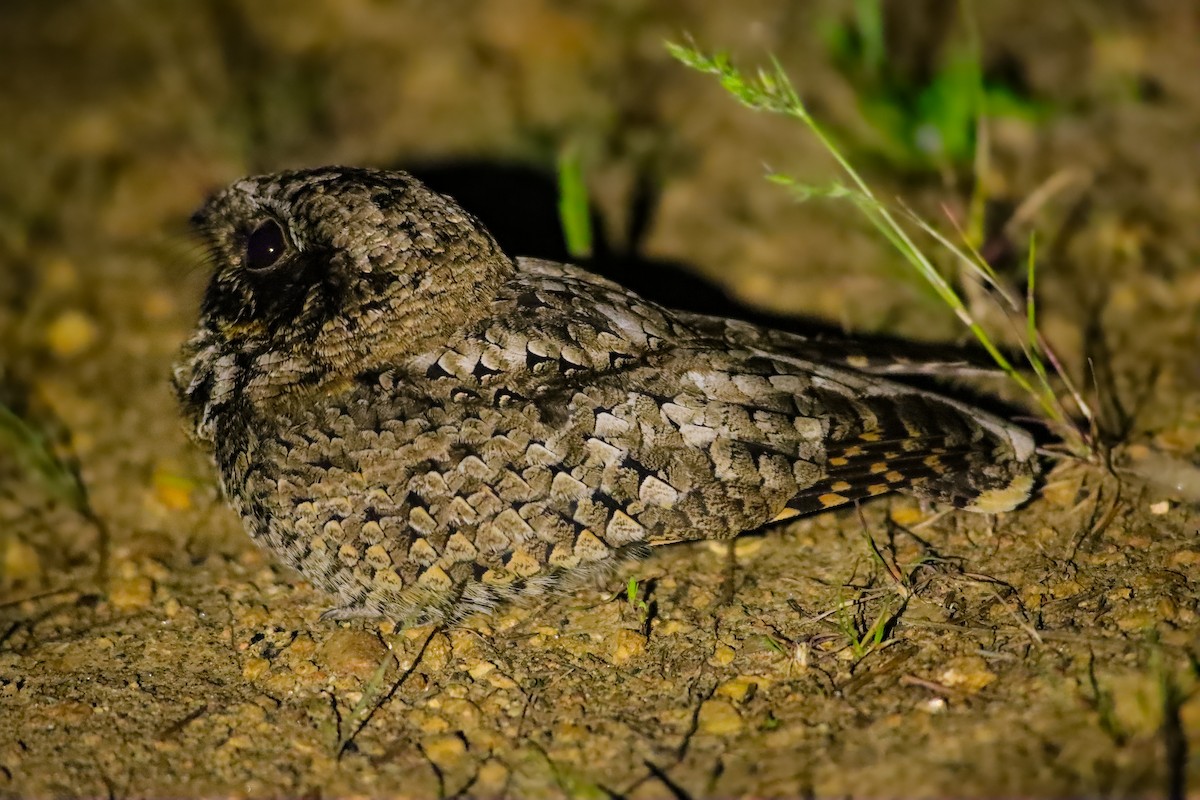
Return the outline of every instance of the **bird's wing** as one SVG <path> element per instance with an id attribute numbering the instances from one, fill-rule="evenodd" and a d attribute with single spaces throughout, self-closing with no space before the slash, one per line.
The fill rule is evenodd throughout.
<path id="1" fill-rule="evenodd" d="M 885 376 L 923 375 L 937 377 L 995 376 L 1001 373 L 994 363 L 951 345 L 876 340 L 866 341 L 824 334 L 812 336 L 763 327 L 734 319 L 683 312 L 674 312 L 677 318 L 714 339 L 737 346 L 750 347 L 819 363 L 845 367 L 864 373 Z"/>
<path id="2" fill-rule="evenodd" d="M 538 407 L 552 411 L 594 404 L 605 419 L 622 418 L 612 427 L 635 426 L 637 430 L 609 442 L 654 467 L 682 458 L 689 466 L 674 468 L 690 498 L 708 474 L 715 477 L 707 497 L 696 497 L 692 525 L 716 509 L 721 522 L 738 530 L 756 526 L 780 511 L 806 512 L 897 489 L 975 510 L 994 511 L 1014 506 L 1029 493 L 1037 467 L 1032 439 L 1019 427 L 957 400 L 892 381 L 881 374 L 927 372 L 962 364 L 949 359 L 918 364 L 889 353 L 872 360 L 852 342 L 828 348 L 827 343 L 735 321 L 666 310 L 617 285 L 569 265 L 525 261 L 525 277 L 505 311 L 513 321 L 502 328 L 517 331 L 527 353 L 523 392 L 540 396 Z"/>
<path id="3" fill-rule="evenodd" d="M 682 472 L 687 488 L 703 487 L 690 521 L 697 526 L 708 520 L 740 530 L 756 527 L 780 514 L 807 513 L 897 489 L 978 512 L 1007 510 L 1027 497 L 1038 465 L 1032 440 L 1021 428 L 963 403 L 874 376 L 756 349 L 734 347 L 708 342 L 674 348 L 652 357 L 650 365 L 611 380 L 645 411 L 635 416 L 642 429 L 633 436 L 630 449 L 634 459 L 670 465 L 680 452 L 697 463 L 687 471 L 668 468 L 669 484 Z M 709 486 L 691 475 L 715 477 Z"/>

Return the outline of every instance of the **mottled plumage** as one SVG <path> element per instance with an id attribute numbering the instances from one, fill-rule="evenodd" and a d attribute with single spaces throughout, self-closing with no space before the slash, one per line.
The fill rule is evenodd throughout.
<path id="1" fill-rule="evenodd" d="M 225 493 L 255 540 L 337 599 L 330 618 L 382 615 L 409 622 L 452 619 L 612 568 L 622 557 L 644 555 L 652 546 L 685 540 L 726 539 L 774 520 L 896 490 L 975 511 L 1006 511 L 1028 498 L 1037 470 L 1033 441 L 1025 431 L 968 405 L 878 377 L 890 369 L 841 347 L 739 322 L 670 311 L 578 267 L 508 256 L 472 216 L 402 172 L 328 168 L 244 179 L 215 196 L 194 217 L 216 265 L 197 330 L 183 351 L 174 379 L 197 439 L 213 451 Z"/>

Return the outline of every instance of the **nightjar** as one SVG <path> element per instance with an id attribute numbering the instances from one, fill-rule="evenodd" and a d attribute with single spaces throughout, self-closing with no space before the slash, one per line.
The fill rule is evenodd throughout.
<path id="1" fill-rule="evenodd" d="M 1039 470 L 1033 439 L 1019 427 L 961 402 L 893 381 L 886 373 L 907 367 L 871 360 L 852 348 L 725 319 L 669 310 L 577 266 L 509 256 L 473 216 L 403 172 L 334 167 L 246 178 L 215 195 L 193 216 L 215 266 L 196 330 L 182 351 L 173 379 L 196 440 L 213 453 L 224 493 L 254 539 L 337 601 L 327 618 L 383 616 L 410 623 L 452 620 L 611 570 L 621 559 L 645 555 L 656 545 L 699 539 L 728 539 L 771 522 L 896 490 L 981 513 L 1009 510 L 1027 499 Z"/>

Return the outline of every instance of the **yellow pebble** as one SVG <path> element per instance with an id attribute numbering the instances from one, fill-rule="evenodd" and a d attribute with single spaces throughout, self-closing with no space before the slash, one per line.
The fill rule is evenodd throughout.
<path id="1" fill-rule="evenodd" d="M 510 770 L 501 762 L 494 759 L 489 759 L 478 769 L 475 788 L 481 796 L 500 796 L 508 780 Z"/>
<path id="2" fill-rule="evenodd" d="M 445 734 L 431 737 L 423 741 L 422 745 L 426 755 L 438 768 L 444 771 L 450 770 L 466 756 L 466 747 L 464 742 L 458 735 Z"/>
<path id="3" fill-rule="evenodd" d="M 644 652 L 646 643 L 645 638 L 637 631 L 622 629 L 617 632 L 614 651 L 612 659 L 614 664 L 621 665 Z"/>
<path id="4" fill-rule="evenodd" d="M 746 676 L 739 676 L 722 684 L 716 689 L 715 694 L 739 703 L 747 699 L 759 686 L 759 679 Z"/>
<path id="5" fill-rule="evenodd" d="M 736 651 L 728 645 L 721 644 L 716 647 L 711 662 L 719 666 L 726 666 L 732 662 L 736 656 Z"/>
<path id="6" fill-rule="evenodd" d="M 67 358 L 80 354 L 92 346 L 98 337 L 98 330 L 94 320 L 78 310 L 69 310 L 61 313 L 49 324 L 45 334 L 46 344 L 56 356 Z"/>
<path id="7" fill-rule="evenodd" d="M 153 479 L 155 499 L 166 508 L 173 510 L 185 510 L 191 507 L 191 493 L 194 483 L 185 477 L 163 472 L 156 472 Z"/>
<path id="8" fill-rule="evenodd" d="M 423 733 L 432 734 L 439 734 L 447 732 L 450 728 L 449 722 L 441 716 L 430 715 L 422 720 L 418 727 Z"/>
<path id="9" fill-rule="evenodd" d="M 978 692 L 996 680 L 997 675 L 989 670 L 983 658 L 976 656 L 967 656 L 951 660 L 942 671 L 939 676 L 939 681 L 946 686 L 955 689 L 971 694 Z"/>
<path id="10" fill-rule="evenodd" d="M 701 732 L 716 735 L 730 735 L 740 732 L 744 727 L 744 723 L 735 707 L 729 701 L 710 699 L 701 705 L 698 717 L 698 728 Z"/>
<path id="11" fill-rule="evenodd" d="M 890 513 L 892 521 L 901 526 L 910 526 L 919 523 L 925 518 L 925 515 L 918 506 L 900 506 L 892 509 Z"/>
<path id="12" fill-rule="evenodd" d="M 269 671 L 270 664 L 266 659 L 255 657 L 247 659 L 243 666 L 243 677 L 251 681 L 259 679 Z"/>
<path id="13" fill-rule="evenodd" d="M 320 647 L 317 657 L 318 663 L 337 675 L 349 675 L 365 680 L 375 672 L 389 652 L 376 636 L 366 631 L 340 628 L 331 633 Z"/>
<path id="14" fill-rule="evenodd" d="M 6 579 L 12 581 L 20 581 L 34 578 L 41 574 L 41 567 L 40 558 L 36 550 L 30 545 L 16 538 L 9 538 L 4 547 L 3 556 L 3 574 Z"/>
<path id="15" fill-rule="evenodd" d="M 483 678 L 495 669 L 495 665 L 490 662 L 479 662 L 469 667 L 467 671 L 473 679 L 478 680 Z"/>
<path id="16" fill-rule="evenodd" d="M 153 583 L 150 578 L 143 576 L 135 576 L 115 581 L 108 594 L 108 598 L 113 607 L 119 611 L 135 611 L 149 606 L 152 601 L 153 593 Z"/>

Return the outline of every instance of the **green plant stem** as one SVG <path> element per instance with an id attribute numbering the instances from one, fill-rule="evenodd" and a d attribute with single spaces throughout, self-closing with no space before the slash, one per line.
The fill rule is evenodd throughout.
<path id="1" fill-rule="evenodd" d="M 716 76 L 724 89 L 744 106 L 793 118 L 803 122 L 850 180 L 850 187 L 835 183 L 830 188 L 820 189 L 804 185 L 785 175 L 770 172 L 767 178 L 790 189 L 801 199 L 823 196 L 851 199 L 876 230 L 880 232 L 939 296 L 995 362 L 1025 393 L 1032 397 L 1052 423 L 1065 431 L 1071 450 L 1092 455 L 1092 445 L 1085 433 L 1069 422 L 1069 416 L 1049 380 L 1043 357 L 1063 380 L 1083 415 L 1092 421 L 1091 412 L 1036 327 L 1032 293 L 1027 296 L 1025 308 L 1001 285 L 997 275 L 971 240 L 971 234 L 958 229 L 967 250 L 956 245 L 913 211 L 903 208 L 909 220 L 954 255 L 967 269 L 996 289 L 1002 299 L 1001 308 L 1012 317 L 1025 315 L 1021 344 L 1024 355 L 1036 377 L 1037 386 L 1017 370 L 975 318 L 958 293 L 915 242 L 886 204 L 882 203 L 824 128 L 811 116 L 779 62 L 771 58 L 772 70 L 759 70 L 752 80 L 741 73 L 724 53 L 704 54 L 691 43 L 684 45 L 668 42 L 666 47 L 677 60 L 695 70 Z M 1030 272 L 1034 269 L 1031 252 Z"/>

